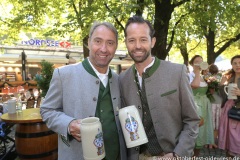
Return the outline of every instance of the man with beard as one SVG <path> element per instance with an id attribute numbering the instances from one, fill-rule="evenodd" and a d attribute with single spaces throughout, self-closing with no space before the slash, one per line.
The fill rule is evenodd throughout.
<path id="1" fill-rule="evenodd" d="M 119 79 L 122 102 L 122 108 L 133 104 L 138 108 L 149 142 L 138 147 L 128 149 L 128 160 L 135 160 L 158 159 L 159 157 L 170 158 L 179 156 L 182 157 L 190 157 L 193 155 L 193 151 L 198 133 L 199 118 L 197 114 L 192 92 L 189 82 L 187 73 L 187 69 L 185 65 L 177 64 L 161 60 L 151 55 L 151 48 L 153 48 L 156 41 L 154 34 L 154 30 L 150 22 L 138 16 L 132 16 L 127 22 L 125 29 L 125 43 L 128 50 L 129 54 L 135 63 L 127 70 L 121 73 Z"/>

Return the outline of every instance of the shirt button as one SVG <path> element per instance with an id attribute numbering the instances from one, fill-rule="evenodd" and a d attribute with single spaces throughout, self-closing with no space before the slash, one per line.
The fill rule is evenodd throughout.
<path id="1" fill-rule="evenodd" d="M 141 106 L 138 106 L 139 109 L 141 109 Z"/>
<path id="2" fill-rule="evenodd" d="M 95 97 L 94 96 L 93 101 L 96 101 L 98 99 Z"/>
<path id="3" fill-rule="evenodd" d="M 103 110 L 100 111 L 103 112 Z"/>
<path id="4" fill-rule="evenodd" d="M 138 151 L 139 149 L 139 147 L 135 147 L 135 150 Z"/>
<path id="5" fill-rule="evenodd" d="M 145 115 L 148 113 L 144 112 Z"/>
<path id="6" fill-rule="evenodd" d="M 96 84 L 99 84 L 99 80 L 98 81 L 97 79 Z"/>

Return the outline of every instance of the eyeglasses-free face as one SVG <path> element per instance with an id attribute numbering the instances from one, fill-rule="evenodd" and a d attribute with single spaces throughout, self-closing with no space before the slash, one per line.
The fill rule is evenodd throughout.
<path id="1" fill-rule="evenodd" d="M 89 55 L 89 59 L 95 68 L 101 73 L 106 73 L 108 66 L 114 55 L 116 51 L 117 47 L 116 35 L 110 29 L 105 26 L 101 25 L 102 26 L 98 26 L 94 31 L 91 37 L 88 42 L 89 50 L 90 50 Z"/>

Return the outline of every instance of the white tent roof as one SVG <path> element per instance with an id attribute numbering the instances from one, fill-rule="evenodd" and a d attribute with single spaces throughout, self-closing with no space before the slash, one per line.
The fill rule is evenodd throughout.
<path id="1" fill-rule="evenodd" d="M 227 70 L 232 68 L 232 66 L 229 59 L 225 59 L 227 60 L 223 60 L 216 62 L 215 61 L 215 65 L 217 65 L 219 70 Z"/>
<path id="2" fill-rule="evenodd" d="M 64 64 L 69 63 L 69 60 L 66 55 L 69 55 L 69 57 L 77 62 L 81 59 L 83 58 L 83 50 L 81 47 L 77 47 L 69 49 L 60 48 L 48 48 L 48 49 L 32 47 L 20 46 L 13 47 L 5 46 L 0 46 L 3 50 L 3 54 L 0 54 L 0 64 L 7 63 L 14 63 L 21 64 L 21 53 L 24 51 L 26 55 L 26 60 L 28 64 L 35 63 L 39 63 L 43 60 L 56 64 Z M 119 57 L 123 57 L 123 58 L 127 56 L 127 51 L 125 50 L 117 50 L 116 54 L 114 58 L 111 62 L 112 65 L 123 64 L 132 64 L 133 62 L 129 60 L 125 60 Z"/>

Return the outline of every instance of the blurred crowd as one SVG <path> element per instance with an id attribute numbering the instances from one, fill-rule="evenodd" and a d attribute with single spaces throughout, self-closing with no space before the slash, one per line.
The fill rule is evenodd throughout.
<path id="1" fill-rule="evenodd" d="M 190 60 L 190 64 L 193 68 L 193 71 L 189 73 L 189 77 L 191 86 L 193 91 L 195 103 L 196 103 L 198 113 L 201 119 L 201 123 L 199 125 L 199 134 L 196 143 L 194 152 L 195 156 L 199 156 L 200 151 L 203 147 L 214 148 L 219 148 L 225 150 L 228 157 L 240 156 L 240 89 L 240 55 L 233 56 L 231 60 L 232 69 L 225 72 L 220 72 L 217 66 L 213 64 L 206 68 L 201 68 L 201 64 L 203 63 L 203 59 L 200 55 L 196 55 Z M 235 86 L 230 89 L 230 86 Z"/>

